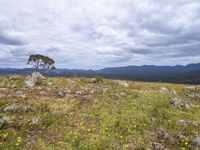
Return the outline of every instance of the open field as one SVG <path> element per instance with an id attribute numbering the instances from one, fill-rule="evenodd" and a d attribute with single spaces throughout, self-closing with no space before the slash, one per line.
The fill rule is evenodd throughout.
<path id="1" fill-rule="evenodd" d="M 19 76 L 5 76 L 0 78 L 0 110 L 1 114 L 0 123 L 0 149 L 3 150 L 94 150 L 143 150 L 158 149 L 181 150 L 198 149 L 199 144 L 198 138 L 200 127 L 200 98 L 198 94 L 200 94 L 200 86 L 191 87 L 190 85 L 171 84 L 163 83 L 152 83 L 108 80 L 99 78 L 92 79 L 80 78 L 52 78 L 38 79 L 35 85 L 31 87 L 24 85 L 25 77 Z"/>

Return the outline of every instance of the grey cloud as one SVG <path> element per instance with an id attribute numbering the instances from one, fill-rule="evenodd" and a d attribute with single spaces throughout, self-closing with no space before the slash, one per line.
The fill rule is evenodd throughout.
<path id="1" fill-rule="evenodd" d="M 144 55 L 154 54 L 154 51 L 150 49 L 146 48 L 136 48 L 132 47 L 134 48 L 130 47 L 125 48 L 123 49 L 129 53 L 134 54 L 139 54 L 143 55 L 146 54 Z"/>
<path id="2" fill-rule="evenodd" d="M 3 32 L 0 32 L 0 44 L 11 45 L 18 46 L 22 45 L 26 45 L 27 43 L 27 42 L 19 38 L 20 37 L 11 36 Z"/>
<path id="3" fill-rule="evenodd" d="M 195 0 L 170 0 L 166 1 L 160 0 L 109 0 L 96 0 L 92 1 L 86 0 L 82 1 L 78 0 L 60 0 L 59 3 L 52 0 L 45 0 L 41 1 L 37 0 L 21 0 L 18 2 L 11 0 L 1 0 L 0 3 L 0 59 L 0 67 L 7 64 L 3 61 L 7 58 L 14 61 L 7 62 L 8 66 L 16 64 L 23 67 L 28 55 L 35 53 L 39 53 L 53 57 L 56 61 L 58 67 L 71 68 L 100 68 L 119 65 L 162 64 L 167 65 L 193 63 L 198 62 L 200 42 L 200 2 Z"/>

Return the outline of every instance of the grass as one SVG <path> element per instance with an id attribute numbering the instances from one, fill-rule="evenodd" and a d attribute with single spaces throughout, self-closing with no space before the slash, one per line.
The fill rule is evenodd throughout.
<path id="1" fill-rule="evenodd" d="M 0 82 L 0 92 L 2 96 L 0 99 L 0 111 L 2 115 L 6 117 L 7 122 L 0 131 L 0 149 L 5 150 L 87 150 L 130 150 L 134 149 L 139 150 L 147 150 L 152 149 L 152 142 L 162 142 L 165 147 L 172 150 L 183 149 L 191 149 L 190 141 L 193 136 L 199 133 L 199 126 L 184 126 L 179 123 L 179 120 L 190 120 L 200 124 L 200 108 L 195 108 L 188 110 L 175 108 L 169 104 L 174 97 L 179 98 L 196 105 L 200 105 L 199 101 L 192 100 L 187 97 L 189 91 L 185 90 L 186 85 L 161 83 L 127 82 L 129 86 L 125 86 L 117 81 L 103 79 L 93 83 L 91 79 L 81 78 L 74 78 L 70 79 L 64 78 L 49 78 L 42 82 L 46 84 L 39 83 L 34 89 L 27 88 L 23 88 L 24 77 L 20 77 L 13 79 L 9 77 L 1 77 Z M 14 112 L 5 112 L 4 108 L 14 103 L 24 106 L 31 106 L 31 110 L 27 112 L 22 110 Z M 160 137 L 160 132 L 163 128 L 170 136 L 171 140 L 165 140 L 164 137 Z M 70 96 L 59 97 L 58 92 L 70 89 Z M 35 117 L 43 118 L 41 123 L 32 123 Z M 26 97 L 17 96 L 17 91 L 22 91 Z M 180 134 L 186 136 L 182 142 L 178 136 Z M 160 87 L 167 87 L 168 91 L 160 90 Z M 177 94 L 172 91 L 176 90 Z M 42 90 L 45 94 L 41 94 Z M 155 118 L 154 122 L 151 118 Z"/>

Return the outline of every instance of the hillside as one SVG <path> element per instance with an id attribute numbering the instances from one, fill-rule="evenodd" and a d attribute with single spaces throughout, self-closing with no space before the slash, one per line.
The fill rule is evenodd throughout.
<path id="1" fill-rule="evenodd" d="M 61 69 L 51 70 L 48 72 L 43 71 L 45 72 L 42 73 L 46 75 L 44 76 L 55 77 L 90 77 L 101 76 L 105 78 L 112 79 L 128 80 L 152 82 L 165 82 L 172 83 L 193 84 L 200 84 L 200 64 L 188 64 L 190 65 L 183 66 L 179 65 L 175 66 L 155 66 L 151 65 L 137 66 L 117 67 L 101 69 L 102 70 L 92 70 L 70 69 Z M 0 75 L 13 74 L 27 75 L 35 71 L 36 70 L 31 68 L 19 69 L 9 68 L 5 69 L 5 68 L 0 69 Z"/>
<path id="2" fill-rule="evenodd" d="M 94 150 L 158 150 L 166 149 L 171 150 L 189 150 L 200 148 L 200 137 L 199 133 L 200 125 L 200 86 L 194 86 L 179 84 L 156 83 L 150 82 L 150 83 L 131 81 L 110 80 L 99 78 L 93 78 L 89 79 L 85 78 L 45 78 L 35 72 L 32 76 L 6 76 L 0 77 L 0 149 L 3 150 Z"/>

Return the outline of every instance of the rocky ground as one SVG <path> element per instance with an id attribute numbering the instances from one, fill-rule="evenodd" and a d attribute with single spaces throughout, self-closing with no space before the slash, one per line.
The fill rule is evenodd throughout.
<path id="1" fill-rule="evenodd" d="M 180 85 L 175 84 L 159 83 L 130 82 L 124 81 L 108 80 L 98 77 L 93 79 L 79 78 L 65 79 L 67 78 L 46 78 L 38 73 L 34 73 L 29 77 L 17 76 L 8 76 L 0 77 L 0 150 L 96 150 L 180 150 L 194 150 L 200 148 L 200 86 Z"/>

